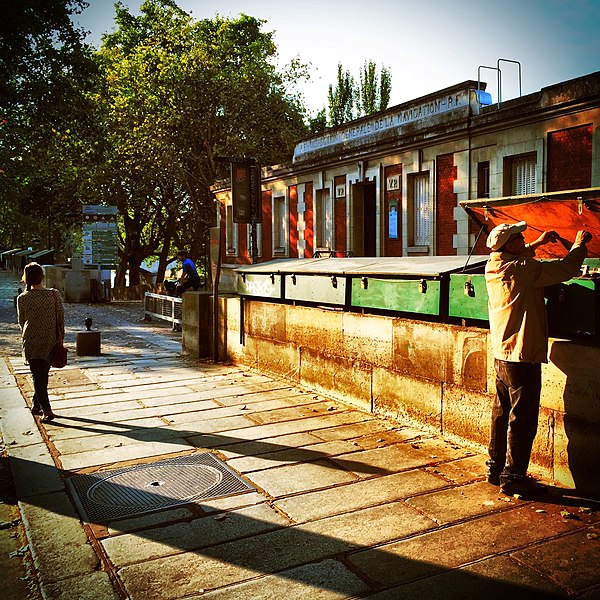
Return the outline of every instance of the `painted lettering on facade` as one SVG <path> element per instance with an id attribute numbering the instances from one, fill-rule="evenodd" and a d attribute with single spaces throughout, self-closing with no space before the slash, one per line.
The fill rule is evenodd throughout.
<path id="1" fill-rule="evenodd" d="M 390 129 L 399 128 L 426 118 L 449 112 L 467 106 L 469 101 L 468 93 L 464 91 L 454 94 L 448 95 L 420 104 L 399 109 L 393 112 L 353 125 L 301 142 L 296 147 L 294 153 L 294 162 L 304 155 L 332 146 L 378 134 Z"/>

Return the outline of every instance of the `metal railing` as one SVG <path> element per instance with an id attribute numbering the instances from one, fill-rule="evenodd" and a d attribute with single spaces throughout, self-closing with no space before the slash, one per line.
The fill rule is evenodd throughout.
<path id="1" fill-rule="evenodd" d="M 144 305 L 145 319 L 151 321 L 152 317 L 164 320 L 172 323 L 173 330 L 177 331 L 181 330 L 182 318 L 182 298 L 147 292 L 144 297 Z"/>

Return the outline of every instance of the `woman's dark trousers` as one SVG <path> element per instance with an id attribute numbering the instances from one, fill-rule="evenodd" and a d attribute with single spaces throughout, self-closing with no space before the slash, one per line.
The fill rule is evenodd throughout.
<path id="1" fill-rule="evenodd" d="M 48 395 L 48 388 L 49 372 L 51 364 L 50 361 L 42 359 L 29 359 L 29 364 L 32 375 L 34 387 L 33 406 L 41 408 L 45 415 L 46 414 L 51 412 L 51 408 Z"/>

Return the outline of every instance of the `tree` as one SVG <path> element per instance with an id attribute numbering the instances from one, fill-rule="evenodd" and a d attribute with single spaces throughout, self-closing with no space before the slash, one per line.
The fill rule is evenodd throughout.
<path id="1" fill-rule="evenodd" d="M 383 66 L 380 75 L 378 76 L 375 63 L 371 60 L 365 62 L 360 74 L 359 82 L 359 86 L 356 93 L 357 99 L 358 116 L 366 116 L 387 108 L 389 102 L 391 90 L 391 73 Z"/>
<path id="2" fill-rule="evenodd" d="M 342 64 L 338 63 L 337 81 L 334 89 L 330 83 L 328 92 L 329 124 L 333 127 L 349 121 L 353 120 L 354 93 L 354 81 L 349 71 L 343 71 Z"/>
<path id="3" fill-rule="evenodd" d="M 65 243 L 65 233 L 73 224 L 73 215 L 80 213 L 79 176 L 82 163 L 93 150 L 83 143 L 84 134 L 94 123 L 79 82 L 87 81 L 91 69 L 90 50 L 82 43 L 83 33 L 73 27 L 70 17 L 79 12 L 88 4 L 82 0 L 4 0 L 0 30 L 0 69 L 3 74 L 0 83 L 0 191 L 0 245 L 26 245 L 35 238 L 59 247 Z"/>
<path id="4" fill-rule="evenodd" d="M 271 33 L 260 31 L 264 22 L 242 14 L 238 19 L 214 18 L 196 22 L 170 0 L 146 0 L 140 8 L 140 17 L 132 16 L 120 2 L 116 4 L 116 32 L 105 36 L 98 57 L 103 83 L 96 100 L 99 115 L 105 129 L 105 156 L 95 178 L 95 190 L 109 203 L 117 205 L 122 216 L 121 273 L 129 267 L 131 283 L 137 283 L 139 264 L 149 255 L 160 252 L 165 261 L 172 242 L 186 243 L 193 257 L 208 250 L 206 233 L 216 215 L 211 187 L 217 178 L 227 176 L 226 166 L 216 160 L 218 156 L 251 157 L 263 164 L 273 164 L 289 157 L 297 140 L 306 134 L 303 106 L 290 92 L 290 84 L 304 68 L 298 63 L 292 64 L 287 72 L 279 73 L 273 65 L 276 49 Z"/>

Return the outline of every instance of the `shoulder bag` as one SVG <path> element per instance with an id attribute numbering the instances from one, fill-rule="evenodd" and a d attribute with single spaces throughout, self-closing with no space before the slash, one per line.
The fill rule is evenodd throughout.
<path id="1" fill-rule="evenodd" d="M 67 363 L 67 348 L 64 346 L 62 337 L 60 334 L 58 322 L 58 300 L 54 291 L 52 293 L 55 306 L 56 318 L 56 341 L 52 355 L 51 366 L 57 368 L 63 368 Z"/>

